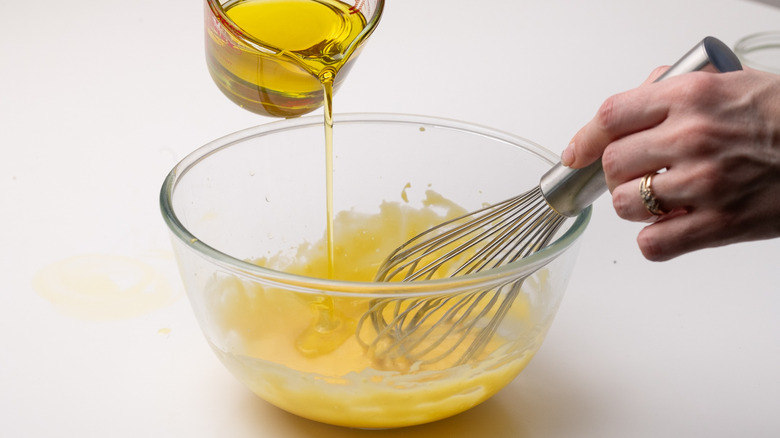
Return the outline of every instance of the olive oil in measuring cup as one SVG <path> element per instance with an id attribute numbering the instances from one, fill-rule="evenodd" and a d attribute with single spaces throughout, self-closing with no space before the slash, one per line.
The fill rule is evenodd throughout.
<path id="1" fill-rule="evenodd" d="M 338 88 L 355 59 L 355 51 L 368 35 L 366 17 L 358 10 L 338 0 L 229 0 L 220 6 L 216 0 L 208 0 L 207 23 L 206 50 L 208 68 L 213 79 L 224 94 L 243 108 L 265 116 L 290 118 L 302 115 L 321 107 L 324 101 L 323 76 L 333 81 L 334 90 Z M 214 7 L 222 8 L 215 13 Z"/>
<path id="2" fill-rule="evenodd" d="M 286 118 L 299 116 L 324 106 L 326 187 L 326 235 L 330 278 L 334 273 L 333 210 L 333 120 L 332 103 L 333 95 L 350 69 L 362 44 L 370 35 L 380 18 L 384 0 L 355 0 L 353 5 L 337 0 L 226 0 L 206 0 L 206 57 L 210 74 L 221 91 L 241 107 L 261 115 Z"/>

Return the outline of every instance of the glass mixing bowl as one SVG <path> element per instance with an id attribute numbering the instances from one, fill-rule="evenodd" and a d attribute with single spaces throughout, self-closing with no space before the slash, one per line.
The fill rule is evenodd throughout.
<path id="1" fill-rule="evenodd" d="M 526 258 L 497 269 L 454 278 L 403 283 L 373 283 L 373 273 L 386 254 L 416 233 L 452 214 L 481 207 L 537 187 L 541 175 L 558 159 L 555 154 L 523 138 L 463 122 L 419 116 L 384 114 L 336 115 L 334 139 L 335 272 L 328 280 L 326 245 L 325 147 L 321 116 L 279 121 L 237 132 L 207 144 L 184 158 L 168 175 L 162 187 L 160 200 L 188 297 L 207 341 L 228 370 L 260 397 L 289 412 L 324 423 L 361 428 L 389 428 L 425 423 L 460 413 L 488 399 L 515 378 L 540 347 L 562 299 L 576 256 L 576 248 L 589 220 L 591 208 L 566 221 L 548 246 Z M 445 359 L 418 359 L 405 354 L 385 355 L 368 346 L 378 336 L 365 313 L 380 300 L 403 306 L 420 299 L 455 297 L 484 292 L 500 301 L 507 297 L 502 285 L 524 278 L 524 282 L 502 318 L 487 310 L 480 323 L 496 322 L 495 333 L 481 352 L 462 364 L 457 359 L 470 338 Z M 440 311 L 418 324 L 447 327 L 447 319 Z M 428 346 L 437 336 L 421 336 L 419 345 Z"/>

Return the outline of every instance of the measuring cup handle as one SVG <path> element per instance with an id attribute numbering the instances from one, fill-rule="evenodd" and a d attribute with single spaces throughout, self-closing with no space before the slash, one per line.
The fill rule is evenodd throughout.
<path id="1" fill-rule="evenodd" d="M 569 217 L 575 216 L 591 204 L 607 190 L 606 182 L 601 159 L 583 168 L 575 169 L 566 167 L 559 163 L 552 167 L 540 180 L 540 187 L 543 195 L 550 207 L 560 214 Z M 655 82 L 686 73 L 703 70 L 722 72 L 742 70 L 741 64 L 738 58 L 728 46 L 716 38 L 710 36 L 706 37 L 681 58 L 662 75 Z"/>

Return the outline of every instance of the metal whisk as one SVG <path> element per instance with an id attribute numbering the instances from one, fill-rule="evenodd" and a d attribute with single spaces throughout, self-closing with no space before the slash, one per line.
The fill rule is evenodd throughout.
<path id="1" fill-rule="evenodd" d="M 392 252 L 377 272 L 376 281 L 413 281 L 464 275 L 498 267 L 526 257 L 546 246 L 566 218 L 575 216 L 594 202 L 607 189 L 601 159 L 589 166 L 581 169 L 570 169 L 559 163 L 542 176 L 539 186 L 529 192 L 438 225 L 415 237 Z M 374 358 L 387 361 L 404 361 L 421 364 L 438 362 L 458 351 L 463 351 L 453 364 L 467 363 L 487 345 L 521 289 L 524 277 L 488 289 L 469 293 L 432 297 L 403 299 L 391 298 L 374 300 L 369 310 L 359 321 L 358 338 Z M 706 68 L 720 72 L 742 70 L 737 57 L 725 44 L 713 37 L 706 37 L 655 81 Z M 369 321 L 376 336 L 366 342 L 359 337 Z M 465 349 L 459 347 L 465 342 L 470 342 Z"/>

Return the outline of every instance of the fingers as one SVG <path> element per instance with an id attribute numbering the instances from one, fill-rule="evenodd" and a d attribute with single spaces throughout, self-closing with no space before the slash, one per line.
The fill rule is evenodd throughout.
<path id="1" fill-rule="evenodd" d="M 702 179 L 699 170 L 685 167 L 655 174 L 648 183 L 652 197 L 658 202 L 662 214 L 652 214 L 640 193 L 641 177 L 616 186 L 612 194 L 614 208 L 619 217 L 630 221 L 651 223 L 638 234 L 637 242 L 643 255 L 650 261 L 665 261 L 695 250 L 718 246 L 759 236 L 776 234 L 762 230 L 761 220 L 751 219 L 756 211 L 761 215 L 772 217 L 779 216 L 773 211 L 780 211 L 777 195 L 758 197 L 752 199 L 746 194 L 742 201 L 762 206 L 769 213 L 763 214 L 761 207 L 745 208 L 746 213 L 729 203 L 721 204 L 729 197 L 707 195 L 713 190 L 704 187 L 712 184 L 711 179 L 703 178 L 706 184 L 696 184 L 695 179 Z M 778 205 L 775 210 L 770 205 Z"/>
<path id="2" fill-rule="evenodd" d="M 637 178 L 617 187 L 613 190 L 612 197 L 613 206 L 618 216 L 629 221 L 642 222 L 649 222 L 655 219 L 655 215 L 650 213 L 642 201 L 639 191 L 640 182 L 641 178 Z"/>
<path id="3" fill-rule="evenodd" d="M 658 208 L 665 213 L 661 216 L 651 213 L 640 192 L 641 176 L 618 186 L 613 191 L 612 196 L 613 206 L 618 216 L 629 221 L 642 222 L 654 222 L 660 219 L 668 220 L 680 213 L 688 210 L 691 203 L 690 199 L 688 199 L 676 189 L 678 177 L 677 173 L 669 171 L 653 175 L 648 187 L 653 197 L 658 203 Z"/>
<path id="4" fill-rule="evenodd" d="M 603 155 L 606 148 L 615 141 L 631 134 L 656 126 L 666 118 L 669 110 L 669 105 L 665 99 L 658 99 L 656 88 L 657 84 L 645 84 L 638 88 L 612 96 L 603 103 L 592 120 L 579 130 L 561 156 L 561 163 L 569 167 L 580 168 L 593 162 Z"/>
<path id="5" fill-rule="evenodd" d="M 646 174 L 670 167 L 674 161 L 675 144 L 678 140 L 675 136 L 674 130 L 662 125 L 657 127 L 652 132 L 642 131 L 612 142 L 605 150 L 602 157 L 602 162 L 609 189 L 614 192 L 617 186 L 631 180 L 637 180 Z M 648 144 L 664 144 L 663 148 L 649 148 Z"/>
<path id="6" fill-rule="evenodd" d="M 712 224 L 717 223 L 718 217 L 713 211 L 702 211 L 690 213 L 679 213 L 667 219 L 666 216 L 641 230 L 637 237 L 637 243 L 644 257 L 652 261 L 666 261 L 693 251 L 728 244 L 728 239 Z"/>

